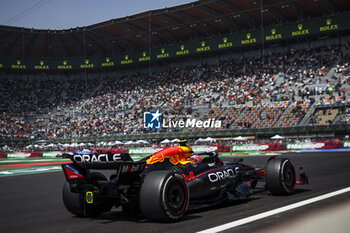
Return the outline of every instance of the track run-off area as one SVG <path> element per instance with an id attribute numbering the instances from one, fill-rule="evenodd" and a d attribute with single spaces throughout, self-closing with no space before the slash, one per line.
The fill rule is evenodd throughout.
<path id="1" fill-rule="evenodd" d="M 333 232 L 348 232 L 350 222 L 338 217 L 331 217 L 344 206 L 349 206 L 350 200 L 350 152 L 314 152 L 310 153 L 285 153 L 279 156 L 290 158 L 297 170 L 302 166 L 308 175 L 311 184 L 297 187 L 294 194 L 287 196 L 272 196 L 267 190 L 253 194 L 248 201 L 236 202 L 190 209 L 180 222 L 170 223 L 157 223 L 146 220 L 141 217 L 129 218 L 122 217 L 121 208 L 115 208 L 94 218 L 78 218 L 69 213 L 64 207 L 61 195 L 65 177 L 59 165 L 40 165 L 27 167 L 5 168 L 1 166 L 15 163 L 11 162 L 0 163 L 0 168 L 0 172 L 14 173 L 0 175 L 0 232 L 85 232 L 214 232 L 303 232 L 310 232 L 310 229 L 302 229 L 302 222 L 309 221 L 316 221 L 314 225 L 316 232 L 330 232 L 327 227 L 332 227 Z M 268 156 L 261 155 L 255 156 L 243 156 L 244 163 L 260 166 L 266 165 Z M 28 169 L 37 169 L 39 174 L 14 172 L 14 170 L 26 170 Z M 319 214 L 324 214 L 328 221 L 324 221 Z M 232 157 L 223 157 L 223 160 L 232 160 Z M 39 161 L 31 161 L 37 163 L 50 162 L 41 160 Z M 56 167 L 50 170 L 49 167 Z"/>

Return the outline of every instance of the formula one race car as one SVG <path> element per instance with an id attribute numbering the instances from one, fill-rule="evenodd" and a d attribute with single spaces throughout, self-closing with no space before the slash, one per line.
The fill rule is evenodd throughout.
<path id="1" fill-rule="evenodd" d="M 287 195 L 292 193 L 296 184 L 308 184 L 308 179 L 301 167 L 298 182 L 294 166 L 289 159 L 273 157 L 269 159 L 266 168 L 257 168 L 242 163 L 242 159 L 232 162 L 223 162 L 216 152 L 211 152 L 194 155 L 190 146 L 179 146 L 166 148 L 139 161 L 133 161 L 127 152 L 122 150 L 108 151 L 82 151 L 68 155 L 72 163 L 62 165 L 66 178 L 66 182 L 63 188 L 63 202 L 68 211 L 77 216 L 96 216 L 103 212 L 108 211 L 114 206 L 122 206 L 123 215 L 135 215 L 142 214 L 145 218 L 155 221 L 166 221 L 179 220 L 190 206 L 213 204 L 221 202 L 247 199 L 256 188 L 258 182 L 265 182 L 265 188 L 275 195 Z M 108 170 L 115 170 L 109 179 L 99 172 L 91 171 L 99 169 Z"/>

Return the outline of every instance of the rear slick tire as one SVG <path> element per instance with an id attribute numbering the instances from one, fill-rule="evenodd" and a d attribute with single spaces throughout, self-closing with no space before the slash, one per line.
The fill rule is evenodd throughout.
<path id="1" fill-rule="evenodd" d="M 109 211 L 112 207 L 111 203 L 105 202 L 100 203 L 96 204 L 89 204 L 85 202 L 85 197 L 83 194 L 71 192 L 70 185 L 67 181 L 66 181 L 63 187 L 62 194 L 62 196 L 63 202 L 67 210 L 73 214 L 79 217 L 92 217 L 97 216 L 103 212 Z M 93 183 L 97 182 L 99 180 L 108 180 L 101 174 L 96 172 L 92 172 L 94 173 L 91 173 L 91 178 Z"/>
<path id="2" fill-rule="evenodd" d="M 152 221 L 164 221 L 162 222 L 176 221 L 181 219 L 187 210 L 189 201 L 189 191 L 184 179 L 181 175 L 172 172 L 167 170 L 160 171 L 155 171 L 148 174 L 145 178 L 141 187 L 140 196 L 140 209 L 144 217 Z"/>
<path id="3" fill-rule="evenodd" d="M 293 165 L 290 161 L 291 160 L 287 159 L 276 158 L 269 161 L 266 170 L 266 185 L 268 190 L 274 195 L 288 195 L 292 193 L 293 193 L 295 187 L 296 181 L 296 176 L 295 169 Z"/>

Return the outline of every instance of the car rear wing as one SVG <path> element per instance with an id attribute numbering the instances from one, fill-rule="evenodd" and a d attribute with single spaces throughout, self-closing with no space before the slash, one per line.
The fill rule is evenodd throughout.
<path id="1" fill-rule="evenodd" d="M 68 158 L 75 164 L 76 164 L 81 167 L 89 169 L 114 169 L 114 168 L 119 166 L 121 162 L 125 163 L 129 162 L 134 163 L 134 162 L 128 153 L 113 153 L 109 152 L 105 153 L 98 153 L 94 152 L 96 153 L 67 153 L 63 154 L 63 157 Z"/>
<path id="2" fill-rule="evenodd" d="M 117 176 L 124 175 L 139 174 L 145 169 L 146 165 L 146 161 L 133 161 L 128 153 L 114 154 L 109 152 L 105 154 L 92 153 L 82 154 L 65 154 L 65 157 L 71 159 L 72 163 L 70 164 L 63 164 L 62 167 L 65 174 L 67 180 L 83 178 L 87 176 L 89 169 L 98 170 L 116 170 Z"/>

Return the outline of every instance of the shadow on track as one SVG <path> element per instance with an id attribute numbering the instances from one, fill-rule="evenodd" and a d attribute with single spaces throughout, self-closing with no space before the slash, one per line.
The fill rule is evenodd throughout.
<path id="1" fill-rule="evenodd" d="M 245 200 L 229 201 L 225 201 L 218 203 L 213 204 L 193 205 L 191 206 L 184 217 L 180 221 L 184 222 L 195 219 L 198 219 L 202 217 L 201 213 L 209 211 L 217 210 L 234 206 L 238 206 L 244 204 L 264 198 L 264 196 L 272 196 L 267 189 L 259 189 L 254 191 L 253 195 L 263 194 L 261 196 L 257 196 L 251 197 Z M 103 220 L 102 224 L 108 224 L 118 222 L 123 222 L 146 223 L 151 223 L 152 221 L 147 220 L 140 214 L 133 216 L 132 215 L 128 216 L 124 215 L 120 207 L 118 208 L 113 208 L 111 211 L 102 213 L 101 215 L 87 219 L 94 220 Z M 295 189 L 292 195 L 298 196 L 298 195 L 312 191 L 313 190 L 307 189 Z M 166 222 L 166 224 L 178 223 L 179 221 L 175 221 L 173 222 Z M 164 222 L 156 222 L 161 224 Z M 73 218 L 78 218 L 77 216 Z"/>

